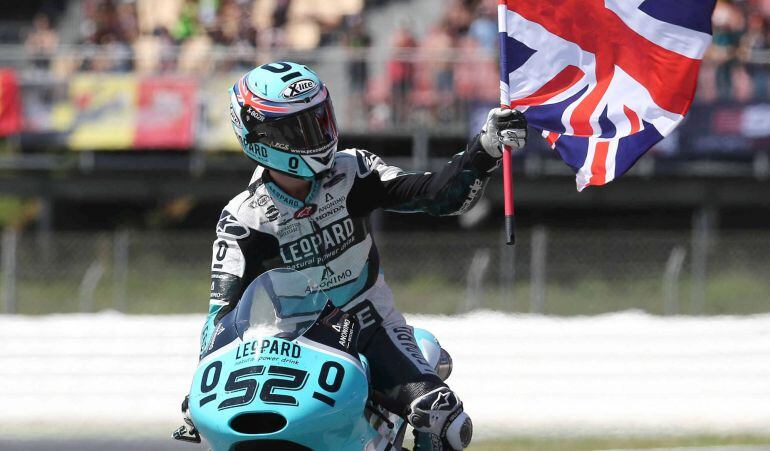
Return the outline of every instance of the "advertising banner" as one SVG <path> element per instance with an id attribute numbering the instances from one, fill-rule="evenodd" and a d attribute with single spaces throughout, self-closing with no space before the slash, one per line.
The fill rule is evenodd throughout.
<path id="1" fill-rule="evenodd" d="M 239 74 L 231 74 L 212 78 L 202 84 L 200 95 L 205 101 L 202 106 L 201 118 L 198 123 L 200 128 L 198 146 L 207 151 L 239 151 L 240 147 L 232 129 L 230 111 L 230 100 L 228 92 L 234 81 L 238 80 Z"/>
<path id="2" fill-rule="evenodd" d="M 70 83 L 70 101 L 74 110 L 70 131 L 69 144 L 72 150 L 118 150 L 129 149 L 133 145 L 136 126 L 137 110 L 136 106 L 137 88 L 136 78 L 129 75 L 105 75 L 89 74 L 75 76 Z"/>
<path id="3" fill-rule="evenodd" d="M 22 112 L 19 86 L 15 72 L 10 69 L 0 69 L 0 136 L 6 136 L 19 133 L 22 127 Z"/>
<path id="4" fill-rule="evenodd" d="M 686 121 L 683 125 L 680 136 L 680 151 L 689 154 L 750 154 L 758 150 L 764 150 L 770 147 L 770 103 L 740 104 L 720 103 L 714 104 L 693 106 Z"/>
<path id="5" fill-rule="evenodd" d="M 195 80 L 180 76 L 160 76 L 141 79 L 138 88 L 138 110 L 133 147 L 139 149 L 189 149 L 195 145 L 195 126 L 197 119 L 197 84 Z"/>

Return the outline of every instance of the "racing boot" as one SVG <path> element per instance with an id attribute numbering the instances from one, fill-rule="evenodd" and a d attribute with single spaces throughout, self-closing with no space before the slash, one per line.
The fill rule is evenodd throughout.
<path id="1" fill-rule="evenodd" d="M 463 410 L 462 402 L 457 397 L 449 388 L 444 386 L 431 391 L 420 396 L 411 403 L 407 409 L 406 420 L 415 428 L 415 450 L 446 451 L 460 451 L 469 445 L 472 437 L 472 423 L 470 418 Z"/>

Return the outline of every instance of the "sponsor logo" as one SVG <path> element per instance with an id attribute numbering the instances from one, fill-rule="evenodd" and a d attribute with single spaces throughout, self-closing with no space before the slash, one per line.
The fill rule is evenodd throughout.
<path id="1" fill-rule="evenodd" d="M 339 334 L 338 343 L 344 350 L 349 350 L 353 336 L 352 331 L 353 324 L 348 313 L 342 312 L 340 309 L 336 308 L 322 320 L 322 324 L 326 325 Z M 339 314 L 339 318 L 336 323 L 332 323 L 333 318 L 337 317 Z"/>
<path id="2" fill-rule="evenodd" d="M 296 208 L 300 208 L 302 202 L 289 196 L 276 188 L 269 184 L 265 186 L 267 186 L 272 197 L 285 204 L 292 207 Z"/>
<path id="3" fill-rule="evenodd" d="M 317 204 L 308 204 L 296 211 L 293 216 L 296 219 L 300 219 L 312 216 L 315 212 L 317 208 Z"/>
<path id="4" fill-rule="evenodd" d="M 443 444 L 441 440 L 441 437 L 437 434 L 432 434 L 430 435 L 431 439 L 431 447 L 433 450 L 437 450 L 442 449 L 444 445 Z M 449 422 L 446 423 L 449 424 Z"/>
<path id="5" fill-rule="evenodd" d="M 310 266 L 320 266 L 336 258 L 356 241 L 356 229 L 352 218 L 345 218 L 318 229 L 312 234 L 281 246 L 280 252 L 283 262 L 289 265 L 294 269 L 303 269 Z"/>
<path id="6" fill-rule="evenodd" d="M 466 199 L 462 205 L 460 209 L 461 213 L 465 211 L 472 205 L 474 200 L 483 188 L 484 184 L 480 179 L 476 179 L 472 185 L 470 185 L 470 190 Z"/>
<path id="7" fill-rule="evenodd" d="M 298 223 L 293 223 L 280 228 L 277 233 L 279 238 L 283 238 L 287 236 L 295 233 L 299 233 L 300 227 Z M 286 222 L 293 220 L 293 218 L 291 218 L 283 223 L 284 226 Z M 277 225 L 282 226 L 282 224 L 280 223 Z"/>
<path id="8" fill-rule="evenodd" d="M 430 410 L 438 411 L 442 410 L 446 410 L 454 406 L 454 402 L 450 402 L 450 397 L 452 393 L 448 391 L 439 392 L 437 398 L 433 403 Z"/>
<path id="9" fill-rule="evenodd" d="M 285 98 L 293 98 L 299 96 L 303 94 L 311 91 L 317 87 L 317 84 L 313 80 L 309 79 L 302 79 L 292 83 L 283 90 L 282 95 Z"/>
<path id="10" fill-rule="evenodd" d="M 227 273 L 215 271 L 211 275 L 211 283 L 210 300 L 221 302 L 226 301 L 233 296 L 237 296 L 237 291 L 239 286 L 238 282 L 240 279 L 233 275 Z"/>
<path id="11" fill-rule="evenodd" d="M 345 209 L 344 205 L 340 205 L 333 208 L 318 215 L 316 219 L 317 221 L 321 221 Z"/>
<path id="12" fill-rule="evenodd" d="M 206 344 L 210 337 L 208 336 L 210 328 L 208 321 L 205 325 L 203 330 L 201 334 L 200 350 L 200 354 L 202 354 L 206 352 L 208 348 Z"/>
<path id="13" fill-rule="evenodd" d="M 363 150 L 357 150 L 358 158 L 359 173 L 363 178 L 370 174 L 375 167 L 378 157 L 370 152 Z"/>
<path id="14" fill-rule="evenodd" d="M 316 148 L 303 150 L 293 149 L 289 149 L 287 145 L 285 150 L 289 151 L 293 154 L 298 155 L 311 155 L 320 154 L 328 152 L 334 148 L 335 150 L 338 143 L 337 138 L 331 142 Z M 333 156 L 333 153 L 330 153 L 321 157 L 324 161 L 316 160 L 324 164 Z"/>
<path id="15" fill-rule="evenodd" d="M 415 361 L 419 365 L 432 372 L 433 368 L 429 365 L 415 341 L 412 329 L 409 327 L 397 327 L 392 329 L 398 342 L 399 347 Z"/>
<path id="16" fill-rule="evenodd" d="M 265 216 L 269 222 L 273 222 L 273 221 L 277 220 L 280 215 L 279 211 L 274 205 L 270 205 L 265 211 Z"/>
<path id="17" fill-rule="evenodd" d="M 296 359 L 300 358 L 301 354 L 301 347 L 293 343 L 269 339 L 263 339 L 246 342 L 237 348 L 235 358 L 236 360 L 251 356 L 269 354 Z"/>
<path id="18" fill-rule="evenodd" d="M 224 331 L 223 323 L 219 323 L 216 328 L 210 339 L 209 345 L 207 349 L 208 353 L 209 352 L 214 348 L 216 338 Z"/>
<path id="19" fill-rule="evenodd" d="M 232 214 L 225 210 L 220 217 L 216 231 L 218 235 L 226 238 L 241 239 L 248 237 L 250 232 L 247 227 L 243 226 Z"/>
<path id="20" fill-rule="evenodd" d="M 348 280 L 352 278 L 353 274 L 352 270 L 347 269 L 339 273 L 336 273 L 327 266 L 325 266 L 320 285 L 321 290 L 322 289 L 330 288 Z"/>
<path id="21" fill-rule="evenodd" d="M 334 197 L 327 193 L 326 200 L 328 203 L 323 206 L 319 209 L 319 213 L 322 213 L 328 210 L 345 202 L 346 196 L 341 197 L 336 199 Z"/>
<path id="22" fill-rule="evenodd" d="M 269 196 L 265 195 L 261 195 L 257 200 L 257 205 L 259 206 L 263 206 L 267 204 L 269 200 Z"/>
<path id="23" fill-rule="evenodd" d="M 231 120 L 231 121 L 236 127 L 241 128 L 242 128 L 241 120 L 240 119 L 236 113 L 234 107 L 231 102 L 230 108 Z"/>
<path id="24" fill-rule="evenodd" d="M 342 321 L 342 326 L 337 325 L 338 331 L 340 335 L 338 342 L 345 350 L 349 349 L 351 341 L 352 335 L 350 332 L 351 326 L 351 322 L 346 315 Z"/>
<path id="25" fill-rule="evenodd" d="M 333 175 L 332 175 L 329 180 L 325 182 L 322 186 L 325 188 L 329 188 L 337 184 L 342 181 L 346 177 L 344 173 L 338 173 Z"/>
<path id="26" fill-rule="evenodd" d="M 346 197 L 342 197 L 334 200 L 332 196 L 332 202 L 329 203 L 320 208 L 316 217 L 316 221 L 320 221 L 341 211 L 345 209 L 345 205 Z M 327 197 L 328 200 L 328 194 Z"/>
<path id="27" fill-rule="evenodd" d="M 265 116 L 257 110 L 251 107 L 252 106 L 247 106 L 245 109 L 248 115 L 253 118 L 261 122 L 265 121 Z"/>

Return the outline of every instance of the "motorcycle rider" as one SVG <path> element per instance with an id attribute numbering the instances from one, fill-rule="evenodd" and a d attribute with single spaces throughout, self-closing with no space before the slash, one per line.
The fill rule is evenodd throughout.
<path id="1" fill-rule="evenodd" d="M 462 449 L 469 445 L 473 426 L 458 397 L 450 390 L 419 352 L 412 329 L 394 306 L 391 291 L 384 279 L 368 219 L 372 211 L 379 208 L 405 213 L 422 212 L 438 216 L 463 214 L 479 200 L 491 172 L 499 165 L 502 144 L 521 149 L 526 141 L 526 121 L 520 112 L 499 108 L 491 110 L 483 130 L 439 172 L 405 172 L 367 151 L 356 149 L 337 151 L 338 133 L 329 91 L 314 72 L 303 65 L 290 62 L 275 62 L 252 69 L 229 89 L 232 126 L 245 154 L 258 165 L 246 190 L 234 197 L 221 212 L 213 247 L 212 278 L 209 315 L 201 337 L 202 348 L 208 343 L 219 319 L 232 310 L 251 281 L 264 272 L 277 267 L 288 267 L 304 272 L 344 310 L 357 315 L 362 328 L 358 349 L 370 362 L 373 389 L 382 396 L 381 402 L 391 411 L 402 414 L 417 431 L 439 437 L 442 443 L 433 449 Z"/>

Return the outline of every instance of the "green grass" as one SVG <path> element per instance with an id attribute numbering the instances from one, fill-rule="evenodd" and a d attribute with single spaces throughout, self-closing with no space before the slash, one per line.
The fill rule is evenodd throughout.
<path id="1" fill-rule="evenodd" d="M 686 447 L 703 447 L 725 445 L 770 445 L 770 436 L 765 437 L 736 435 L 720 436 L 681 436 L 659 437 L 630 437 L 626 436 L 582 437 L 521 437 L 479 442 L 471 445 L 468 449 L 474 451 L 579 451 L 621 449 L 640 449 Z"/>
<path id="2" fill-rule="evenodd" d="M 209 291 L 209 277 L 206 270 L 149 264 L 130 271 L 125 282 L 124 307 L 120 302 L 121 297 L 113 284 L 112 274 L 107 271 L 94 292 L 94 311 L 115 309 L 134 314 L 201 313 L 206 311 Z M 610 281 L 589 276 L 584 278 L 547 285 L 544 313 L 551 315 L 589 315 L 633 309 L 642 310 L 654 314 L 664 314 L 660 279 L 617 278 Z M 390 281 L 397 307 L 407 313 L 451 314 L 465 311 L 472 308 L 480 308 L 514 312 L 530 312 L 530 294 L 529 280 L 517 280 L 512 290 L 504 290 L 495 285 L 485 287 L 477 304 L 469 305 L 466 288 L 461 281 L 454 281 L 429 274 L 400 281 Z M 706 286 L 706 303 L 701 310 L 690 303 L 690 283 L 686 280 L 681 283 L 679 312 L 683 314 L 749 314 L 770 312 L 770 279 L 748 270 L 735 270 L 711 275 Z M 64 313 L 82 311 L 78 290 L 82 274 L 77 273 L 64 277 L 28 277 L 17 280 L 17 312 L 24 314 Z"/>
<path id="3" fill-rule="evenodd" d="M 546 286 L 545 314 L 566 316 L 575 315 L 590 315 L 634 309 L 660 315 L 665 312 L 660 279 L 618 279 L 611 281 L 588 277 L 560 284 L 550 283 Z M 679 312 L 683 314 L 753 314 L 770 312 L 770 280 L 749 272 L 725 272 L 709 277 L 706 288 L 706 302 L 701 311 L 690 302 L 691 289 L 689 282 L 683 281 L 680 286 L 679 303 Z M 450 283 L 434 276 L 418 276 L 407 282 L 391 284 L 397 306 L 403 311 L 415 313 L 432 313 L 451 314 L 468 309 L 465 286 Z M 512 290 L 504 291 L 495 286 L 484 289 L 478 304 L 479 308 L 516 312 L 531 312 L 531 293 L 528 281 L 518 281 Z"/>

